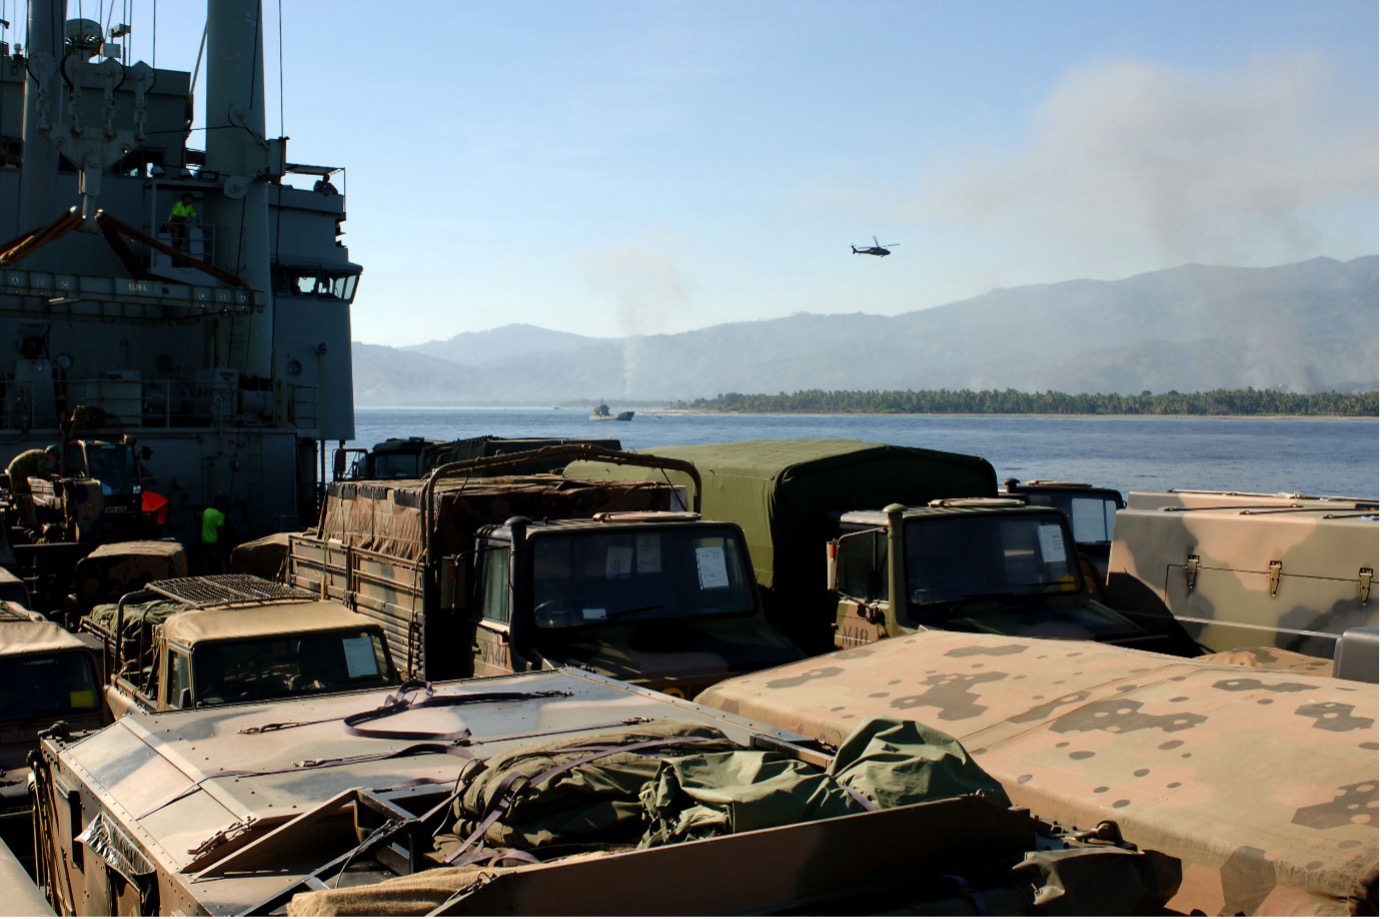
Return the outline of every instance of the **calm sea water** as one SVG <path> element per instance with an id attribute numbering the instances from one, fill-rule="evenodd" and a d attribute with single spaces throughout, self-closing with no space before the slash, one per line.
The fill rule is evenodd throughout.
<path id="1" fill-rule="evenodd" d="M 505 408 L 359 408 L 356 414 L 356 440 L 350 446 L 368 447 L 388 437 L 418 436 L 446 440 L 483 435 L 618 438 L 627 449 L 764 439 L 844 438 L 930 448 L 982 456 L 991 462 L 1000 478 L 1056 478 L 1091 482 L 1128 492 L 1188 488 L 1377 497 L 1380 492 L 1378 419 L 1027 416 L 716 415 L 640 412 L 629 422 L 591 422 L 585 410 Z"/>

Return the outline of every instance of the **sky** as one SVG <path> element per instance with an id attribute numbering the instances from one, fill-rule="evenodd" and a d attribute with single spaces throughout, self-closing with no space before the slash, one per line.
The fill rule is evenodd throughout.
<path id="1" fill-rule="evenodd" d="M 345 167 L 350 258 L 365 267 L 353 311 L 353 339 L 398 347 L 518 323 L 599 337 L 658 334 L 801 313 L 904 313 L 978 296 L 999 287 L 1125 277 L 1189 263 L 1263 267 L 1323 256 L 1344 260 L 1379 253 L 1379 14 L 1376 0 L 551 0 L 264 1 L 269 133 L 288 135 L 292 162 Z M 164 0 L 153 22 L 149 3 L 69 0 L 69 15 L 133 18 L 132 51 L 162 67 L 193 68 L 204 19 L 200 3 Z M 897 246 L 887 259 L 851 254 L 876 239 Z M 22 0 L 1 0 L 0 18 L 17 21 Z"/>

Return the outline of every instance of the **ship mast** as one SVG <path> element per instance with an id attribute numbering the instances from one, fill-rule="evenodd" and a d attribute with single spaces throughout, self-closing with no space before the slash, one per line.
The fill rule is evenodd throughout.
<path id="1" fill-rule="evenodd" d="M 225 266 L 263 296 L 264 311 L 217 322 L 210 362 L 237 369 L 250 376 L 267 377 L 271 374 L 274 304 L 270 272 L 269 199 L 267 177 L 283 170 L 284 143 L 266 140 L 264 87 L 262 3 L 258 0 L 208 0 L 207 57 L 206 168 L 221 175 L 223 195 L 209 197 L 206 206 L 211 223 L 224 229 L 216 237 L 215 264 Z"/>

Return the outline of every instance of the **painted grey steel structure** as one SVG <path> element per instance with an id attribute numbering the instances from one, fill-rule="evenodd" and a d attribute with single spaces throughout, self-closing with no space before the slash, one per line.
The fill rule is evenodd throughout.
<path id="1" fill-rule="evenodd" d="M 208 0 L 206 150 L 193 148 L 194 74 L 127 62 L 94 21 L 68 18 L 64 0 L 32 0 L 28 26 L 29 46 L 0 58 L 0 240 L 0 314 L 0 463 L 27 448 L 57 441 L 59 419 L 78 404 L 98 405 L 117 416 L 140 448 L 150 448 L 151 489 L 172 499 L 172 534 L 195 539 L 194 518 L 218 491 L 229 496 L 228 514 L 240 538 L 290 528 L 313 518 L 327 442 L 354 438 L 349 309 L 361 268 L 350 261 L 341 236 L 346 213 L 341 169 L 289 163 L 286 138 L 266 137 L 263 77 L 263 11 L 259 0 Z M 192 193 L 199 220 L 179 240 L 168 223 L 171 208 L 184 192 Z M 177 37 L 194 48 L 197 36 Z"/>

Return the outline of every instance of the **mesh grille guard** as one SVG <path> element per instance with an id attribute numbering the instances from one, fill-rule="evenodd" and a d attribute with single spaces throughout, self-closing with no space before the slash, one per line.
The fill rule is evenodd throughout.
<path id="1" fill-rule="evenodd" d="M 191 608 L 290 601 L 309 601 L 317 598 L 311 592 L 251 575 L 227 574 L 169 579 L 149 582 L 148 589 L 167 598 L 184 604 Z"/>

